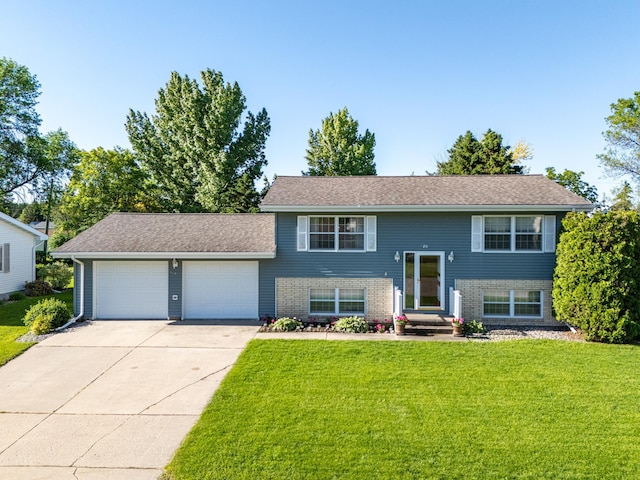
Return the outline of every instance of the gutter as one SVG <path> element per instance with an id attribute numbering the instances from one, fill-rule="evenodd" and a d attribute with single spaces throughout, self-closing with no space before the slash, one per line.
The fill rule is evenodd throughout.
<path id="1" fill-rule="evenodd" d="M 75 264 L 76 263 L 80 265 L 80 310 L 78 315 L 70 319 L 67 323 L 62 326 L 55 329 L 56 332 L 61 331 L 73 324 L 84 316 L 84 278 L 85 264 L 81 261 L 72 256 L 71 258 Z"/>

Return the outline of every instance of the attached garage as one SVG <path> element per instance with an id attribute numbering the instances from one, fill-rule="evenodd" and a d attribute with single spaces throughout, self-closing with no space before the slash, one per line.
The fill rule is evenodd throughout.
<path id="1" fill-rule="evenodd" d="M 258 319 L 260 310 L 270 311 L 259 302 L 271 301 L 274 289 L 259 290 L 260 263 L 276 257 L 274 214 L 173 214 L 113 213 L 52 252 L 53 257 L 73 259 L 75 267 L 74 315 L 95 319 L 167 319 L 177 321 L 181 319 Z"/>
<path id="2" fill-rule="evenodd" d="M 213 318 L 236 319 L 253 319 L 259 316 L 258 311 L 259 291 L 258 287 L 259 269 L 257 261 L 183 261 L 183 319 L 208 319 Z"/>
<path id="3" fill-rule="evenodd" d="M 94 282 L 95 300 L 95 318 L 104 319 L 166 319 L 168 315 L 168 261 L 134 261 L 95 261 L 95 278 Z"/>

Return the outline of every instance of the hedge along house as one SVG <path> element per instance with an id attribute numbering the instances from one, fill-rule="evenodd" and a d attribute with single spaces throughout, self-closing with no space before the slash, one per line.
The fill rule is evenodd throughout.
<path id="1" fill-rule="evenodd" d="M 162 319 L 257 318 L 259 310 L 259 260 L 275 257 L 274 215 L 270 214 L 155 214 L 115 213 L 104 219 L 60 247 L 51 254 L 58 258 L 71 258 L 75 263 L 75 276 L 74 305 L 75 314 L 88 318 L 111 319 Z"/>
<path id="2" fill-rule="evenodd" d="M 570 211 L 589 211 L 593 205 L 541 175 L 507 175 L 503 176 L 399 177 L 277 177 L 261 204 L 262 214 L 113 214 L 54 251 L 53 256 L 71 258 L 76 262 L 76 313 L 91 318 L 230 318 L 257 319 L 260 315 L 293 316 L 303 319 L 349 315 L 365 316 L 368 320 L 389 318 L 396 312 L 452 313 L 457 305 L 458 315 L 491 323 L 552 325 L 551 292 L 558 229 L 563 216 Z"/>
<path id="3" fill-rule="evenodd" d="M 552 325 L 556 323 L 551 310 L 551 292 L 558 230 L 562 218 L 568 211 L 589 211 L 593 205 L 545 177 L 538 175 L 498 175 L 494 176 L 324 177 L 278 177 L 262 202 L 261 209 L 276 214 L 278 258 L 262 262 L 262 274 L 275 284 L 275 302 L 263 305 L 278 316 L 291 315 L 302 317 L 357 314 L 366 316 L 368 320 L 389 318 L 393 311 L 455 313 L 466 318 L 506 324 Z"/>

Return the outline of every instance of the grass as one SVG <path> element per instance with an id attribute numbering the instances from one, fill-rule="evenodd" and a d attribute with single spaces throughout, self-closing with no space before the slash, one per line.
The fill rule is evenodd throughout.
<path id="1" fill-rule="evenodd" d="M 14 341 L 18 338 L 28 332 L 28 327 L 24 326 L 22 319 L 26 311 L 31 306 L 48 297 L 40 297 L 28 298 L 15 302 L 0 305 L 0 366 L 4 364 L 30 347 L 34 343 L 24 343 Z M 50 295 L 65 301 L 71 313 L 73 310 L 73 295 L 72 291 L 66 291 L 60 294 Z"/>
<path id="2" fill-rule="evenodd" d="M 640 371 L 640 347 L 537 340 L 487 343 L 353 342 L 273 340 L 253 340 L 240 357 L 167 468 L 166 478 L 183 479 L 540 479 L 607 479 L 636 478 L 640 469 Z"/>

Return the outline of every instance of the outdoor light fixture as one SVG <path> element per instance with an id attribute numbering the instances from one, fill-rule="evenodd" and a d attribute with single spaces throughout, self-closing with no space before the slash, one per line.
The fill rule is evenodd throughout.
<path id="1" fill-rule="evenodd" d="M 454 253 L 455 252 L 451 251 L 448 256 L 447 259 L 448 257 L 449 262 L 451 262 L 451 264 L 454 260 Z"/>
<path id="2" fill-rule="evenodd" d="M 178 261 L 174 258 L 172 261 L 172 265 L 173 269 L 177 269 L 178 265 Z"/>
<path id="3" fill-rule="evenodd" d="M 399 251 L 396 251 L 394 255 L 394 260 L 398 263 L 400 260 L 400 255 Z"/>

